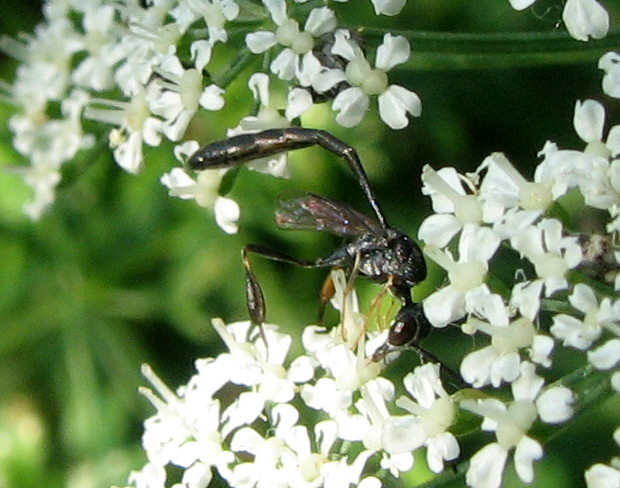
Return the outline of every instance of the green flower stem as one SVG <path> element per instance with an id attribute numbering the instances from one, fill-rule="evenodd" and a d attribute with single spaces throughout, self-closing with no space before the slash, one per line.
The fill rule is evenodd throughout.
<path id="1" fill-rule="evenodd" d="M 228 67 L 218 76 L 213 76 L 213 80 L 215 84 L 222 88 L 225 88 L 238 77 L 238 76 L 255 58 L 253 54 L 245 47 L 240 50 L 239 53 Z"/>
<path id="2" fill-rule="evenodd" d="M 605 52 L 616 49 L 620 44 L 620 30 L 611 30 L 605 39 L 586 42 L 577 41 L 563 31 L 522 33 L 457 33 L 433 32 L 389 31 L 395 35 L 401 35 L 409 39 L 413 54 L 405 66 L 415 69 L 464 69 L 520 67 L 538 65 L 572 64 L 595 61 Z M 361 28 L 360 32 L 365 38 L 379 43 L 387 31 L 373 28 Z"/>

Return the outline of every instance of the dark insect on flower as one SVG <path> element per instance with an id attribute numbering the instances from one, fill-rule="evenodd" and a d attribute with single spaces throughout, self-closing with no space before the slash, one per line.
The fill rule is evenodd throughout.
<path id="1" fill-rule="evenodd" d="M 252 321 L 259 326 L 265 322 L 266 310 L 263 293 L 250 264 L 247 254 L 252 253 L 274 260 L 309 268 L 326 267 L 340 267 L 378 283 L 385 284 L 390 293 L 401 302 L 401 307 L 390 327 L 387 341 L 373 356 L 373 361 L 381 360 L 394 347 L 411 346 L 421 351 L 417 345 L 429 332 L 431 327 L 423 312 L 421 304 L 412 301 L 410 289 L 427 277 L 426 265 L 420 248 L 409 236 L 387 224 L 355 149 L 325 131 L 305 128 L 269 129 L 259 133 L 239 135 L 204 146 L 190 157 L 187 164 L 192 170 L 200 170 L 235 167 L 254 159 L 273 155 L 286 151 L 317 145 L 339 156 L 348 164 L 374 212 L 376 218 L 368 217 L 347 205 L 312 193 L 297 192 L 286 195 L 277 202 L 276 223 L 285 229 L 325 231 L 345 238 L 344 244 L 325 256 L 314 261 L 301 260 L 269 247 L 249 244 L 243 247 L 242 258 L 246 273 L 247 306 Z"/>
<path id="2" fill-rule="evenodd" d="M 332 52 L 335 41 L 335 36 L 334 32 L 330 32 L 319 38 L 312 52 L 323 67 L 331 69 L 340 69 L 344 70 L 349 61 L 341 56 Z M 312 87 L 307 87 L 312 97 L 313 103 L 321 103 L 335 99 L 338 94 L 351 86 L 347 81 L 341 81 L 325 92 L 318 92 Z M 350 38 L 358 44 L 363 52 L 363 40 L 361 36 L 353 31 L 349 31 Z"/>

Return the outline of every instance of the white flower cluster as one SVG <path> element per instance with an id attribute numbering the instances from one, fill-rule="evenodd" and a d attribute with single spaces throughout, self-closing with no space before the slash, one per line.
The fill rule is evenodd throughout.
<path id="1" fill-rule="evenodd" d="M 130 475 L 129 484 L 138 487 L 206 487 L 217 475 L 234 488 L 272 487 L 339 487 L 353 485 L 376 488 L 382 485 L 378 477 L 366 473 L 369 463 L 376 462 L 395 477 L 414 465 L 414 451 L 426 446 L 428 466 L 435 472 L 443 471 L 444 462 L 457 459 L 459 447 L 455 437 L 447 431 L 456 416 L 457 404 L 442 387 L 437 364 L 425 364 L 403 378 L 406 394 L 395 400 L 395 387 L 388 379 L 378 376 L 384 364 L 370 361 L 370 356 L 384 337 L 376 337 L 365 344 L 365 317 L 358 312 L 355 294 L 345 295 L 346 283 L 342 271 L 334 272 L 336 294 L 332 301 L 342 311 L 341 326 L 327 333 L 323 327 L 308 326 L 301 335 L 305 353 L 285 364 L 292 340 L 272 325 L 263 326 L 267 348 L 257 330 L 247 321 L 226 325 L 217 318 L 212 323 L 228 348 L 228 352 L 196 362 L 197 372 L 186 385 L 174 393 L 145 365 L 143 372 L 158 394 L 147 388 L 141 390 L 158 412 L 146 421 L 143 443 L 148 459 L 143 469 Z M 171 480 L 167 469 L 173 465 L 182 469 L 180 478 Z M 387 406 L 394 402 L 401 415 L 391 413 Z M 356 446 L 353 450 L 343 449 L 345 445 Z"/>
<path id="2" fill-rule="evenodd" d="M 217 111 L 225 106 L 225 86 L 229 72 L 241 72 L 232 62 L 222 70 L 222 62 L 236 57 L 238 53 L 219 47 L 229 44 L 229 27 L 245 29 L 260 22 L 265 28 L 245 35 L 245 48 L 262 59 L 271 59 L 268 70 L 286 84 L 287 94 L 283 117 L 275 106 L 262 105 L 271 109 L 248 117 L 262 122 L 255 126 L 243 122 L 231 132 L 286 125 L 320 101 L 330 100 L 337 122 L 346 128 L 359 124 L 369 110 L 371 99 L 377 97 L 379 117 L 393 130 L 408 126 L 410 116 L 420 116 L 422 103 L 416 93 L 404 87 L 389 83 L 387 72 L 410 58 L 410 47 L 405 37 L 386 34 L 381 45 L 375 47 L 374 65 L 350 30 L 340 29 L 335 11 L 325 6 L 314 8 L 306 15 L 306 0 L 262 0 L 262 8 L 237 0 L 151 0 L 142 5 L 132 0 L 111 1 L 48 0 L 44 6 L 45 21 L 32 34 L 18 39 L 0 37 L 0 49 L 21 62 L 13 83 L 0 82 L 4 98 L 17 108 L 10 122 L 15 148 L 31 165 L 14 169 L 34 191 L 33 199 L 25 205 L 24 212 L 35 220 L 53 203 L 63 164 L 74 159 L 79 151 L 94 147 L 94 136 L 83 131 L 83 118 L 114 126 L 108 137 L 117 164 L 130 173 L 139 173 L 144 157 L 144 146 L 159 146 L 164 138 L 175 143 L 181 141 L 194 117 L 200 110 Z M 567 0 L 562 17 L 571 36 L 581 40 L 604 38 L 610 26 L 607 11 L 595 0 Z M 179 168 L 162 180 L 172 195 L 195 199 L 199 205 L 211 208 L 217 199 L 214 182 L 204 185 Z M 215 206 L 216 220 L 226 232 L 235 232 L 239 210 L 235 202 Z M 376 15 L 399 15 L 407 0 L 371 0 Z M 261 169 L 286 174 L 283 157 Z M 510 1 L 518 11 L 531 5 L 534 0 Z M 241 53 L 237 61 L 247 65 L 254 61 Z M 216 74 L 210 72 L 217 65 Z"/>
<path id="3" fill-rule="evenodd" d="M 379 488 L 386 476 L 399 477 L 414 467 L 416 450 L 425 449 L 427 466 L 433 473 L 443 472 L 446 462 L 455 462 L 461 454 L 457 438 L 449 429 L 456 424 L 458 412 L 470 412 L 483 418 L 481 429 L 494 432 L 496 438 L 471 457 L 465 480 L 470 487 L 499 488 L 509 453 L 513 450 L 516 472 L 525 483 L 534 479 L 533 462 L 543 456 L 542 444 L 528 433 L 536 422 L 555 424 L 564 422 L 572 416 L 573 392 L 563 385 L 549 385 L 535 372 L 537 359 L 521 360 L 517 349 L 534 347 L 536 332 L 529 320 L 495 325 L 476 319 L 479 329 L 493 332 L 492 352 L 477 362 L 492 372 L 490 377 L 465 378 L 475 387 L 490 383 L 499 388 L 504 372 L 512 373 L 512 363 L 518 369 L 509 379 L 513 400 L 507 401 L 466 389 L 450 395 L 442 385 L 439 364 L 429 363 L 419 366 L 401 380 L 405 395 L 396 396 L 396 384 L 380 375 L 385 363 L 371 361 L 372 354 L 385 338 L 385 334 L 368 333 L 365 315 L 359 313 L 355 293 L 350 293 L 342 270 L 332 272 L 336 291 L 332 303 L 341 313 L 341 324 L 329 332 L 319 326 L 308 326 L 301 335 L 304 352 L 291 361 L 286 359 L 293 339 L 272 325 L 264 325 L 265 342 L 248 321 L 226 325 L 217 318 L 212 323 L 228 348 L 228 352 L 196 362 L 197 373 L 175 393 L 169 390 L 147 366 L 142 370 L 159 395 L 146 388 L 141 391 L 158 411 L 146 421 L 143 443 L 148 459 L 146 466 L 130 475 L 129 484 L 136 487 L 203 488 L 220 478 L 233 488 L 293 488 L 357 486 Z M 597 463 L 586 475 L 587 479 L 613 478 L 614 467 Z M 377 466 L 384 473 L 377 476 Z"/>
<path id="4" fill-rule="evenodd" d="M 510 405 L 490 399 L 463 401 L 461 406 L 484 417 L 483 427 L 496 432 L 497 442 L 486 446 L 471 458 L 466 480 L 470 486 L 499 487 L 508 450 L 514 447 L 516 472 L 525 483 L 533 480 L 532 461 L 542 457 L 542 446 L 525 434 L 537 417 L 543 421 L 560 422 L 568 418 L 572 395 L 567 388 L 555 387 L 540 395 L 543 380 L 535 374 L 535 367 L 549 368 L 552 364 L 551 354 L 556 344 L 586 352 L 589 364 L 596 369 L 608 372 L 612 388 L 620 394 L 620 299 L 616 298 L 620 285 L 620 254 L 614 246 L 620 223 L 620 126 L 614 126 L 604 135 L 605 111 L 601 102 L 586 100 L 576 102 L 573 124 L 585 147 L 582 151 L 561 149 L 548 141 L 538 155 L 543 159 L 535 169 L 534 181 L 527 181 L 501 152 L 488 156 L 473 174 L 461 175 L 453 168 L 443 168 L 437 172 L 427 166 L 422 170 L 423 192 L 431 196 L 434 212 L 420 225 L 419 238 L 426 243 L 425 254 L 447 272 L 448 284 L 424 299 L 424 311 L 430 322 L 440 328 L 458 322 L 465 335 L 483 334 L 487 345 L 466 355 L 460 366 L 461 376 L 475 388 L 511 383 L 514 400 Z M 600 225 L 599 234 L 585 236 L 569 230 L 551 212 L 569 192 L 580 194 L 585 207 L 607 211 L 608 222 Z M 504 254 L 512 252 L 518 270 L 510 289 L 501 286 L 494 292 L 487 278 L 499 274 L 492 269 L 493 260 L 500 248 Z M 553 313 L 545 307 L 545 302 L 556 296 L 566 297 L 571 308 L 565 313 Z M 599 283 L 607 282 L 607 293 L 580 281 L 587 272 L 594 272 Z M 547 395 L 556 408 L 551 412 L 541 405 Z M 546 320 L 550 323 L 548 335 L 539 325 Z M 611 53 L 603 57 L 606 62 L 618 55 Z M 571 270 L 580 270 L 583 274 L 572 275 Z M 584 223 L 576 218 L 577 227 Z"/>
<path id="5" fill-rule="evenodd" d="M 443 468 L 443 459 L 454 459 L 459 453 L 454 436 L 444 431 L 452 421 L 455 412 L 452 402 L 438 382 L 436 366 L 429 365 L 419 368 L 405 379 L 407 390 L 419 403 L 408 397 L 400 398 L 399 405 L 411 414 L 394 417 L 387 412 L 385 402 L 394 398 L 394 388 L 386 379 L 372 378 L 375 373 L 362 355 L 362 361 L 333 337 L 308 328 L 304 336 L 310 354 L 297 358 L 287 369 L 282 365 L 292 340 L 268 325 L 265 332 L 269 346 L 268 356 L 260 339 L 248 341 L 250 323 L 245 322 L 225 325 L 216 319 L 214 325 L 231 350 L 213 359 L 196 361 L 197 374 L 175 394 L 167 389 L 148 367 L 143 371 L 159 394 L 159 398 L 146 388 L 143 392 L 157 409 L 157 414 L 146 421 L 143 442 L 149 461 L 141 471 L 132 473 L 130 483 L 135 486 L 165 487 L 167 479 L 166 467 L 172 465 L 184 469 L 178 487 L 207 487 L 213 478 L 213 468 L 232 487 L 277 486 L 346 486 L 353 484 L 381 486 L 377 478 L 362 475 L 365 465 L 374 454 L 383 450 L 381 465 L 395 475 L 413 466 L 412 450 L 428 444 L 429 465 L 437 472 Z M 306 408 L 321 410 L 329 415 L 311 428 L 300 423 L 298 410 L 290 402 L 298 395 Z M 344 441 L 360 443 L 360 451 L 350 463 L 338 450 Z M 237 392 L 231 401 L 225 390 L 234 386 Z M 320 366 L 328 372 L 315 380 L 314 375 Z"/>
<path id="6" fill-rule="evenodd" d="M 310 109 L 319 94 L 331 90 L 338 92 L 332 103 L 337 122 L 347 127 L 358 125 L 368 110 L 370 97 L 378 97 L 380 117 L 392 128 L 399 129 L 408 125 L 407 115 L 419 116 L 421 104 L 416 94 L 402 87 L 388 84 L 387 71 L 410 58 L 409 44 L 403 37 L 386 34 L 383 44 L 377 48 L 375 67 L 368 62 L 365 54 L 347 30 L 339 29 L 335 12 L 326 6 L 311 9 L 302 29 L 294 16 L 304 15 L 305 1 L 263 0 L 262 8 L 235 0 L 151 0 L 144 7 L 132 0 L 109 2 L 104 0 L 78 1 L 50 0 L 44 6 L 45 22 L 39 25 L 33 35 L 19 39 L 0 38 L 0 49 L 20 61 L 14 82 L 0 84 L 6 100 L 15 105 L 17 113 L 10 120 L 16 150 L 28 160 L 31 166 L 17 169 L 35 194 L 24 211 L 35 220 L 53 203 L 62 165 L 75 157 L 79 150 L 93 147 L 94 137 L 83 130 L 84 119 L 114 126 L 108 137 L 117 164 L 130 173 L 138 173 L 143 163 L 145 146 L 159 146 L 164 138 L 175 143 L 181 141 L 194 117 L 200 110 L 217 111 L 225 107 L 225 81 L 219 84 L 233 69 L 234 62 L 256 63 L 275 55 L 269 69 L 289 89 L 284 118 L 276 107 L 269 105 L 265 79 L 251 78 L 250 86 L 261 105 L 260 113 L 245 118 L 232 132 L 249 131 L 290 125 L 290 121 Z M 199 205 L 214 209 L 217 221 L 226 232 L 235 232 L 239 210 L 235 202 L 217 200 L 218 183 L 212 175 L 209 182 L 194 179 L 179 167 L 162 179 L 172 196 L 195 199 Z M 231 55 L 227 28 L 260 24 L 272 29 L 247 33 L 244 48 L 257 56 L 244 56 L 237 45 Z M 397 15 L 406 0 L 371 0 L 376 14 Z M 279 175 L 286 172 L 282 159 L 263 168 Z M 190 146 L 182 142 L 175 155 L 185 154 Z"/>

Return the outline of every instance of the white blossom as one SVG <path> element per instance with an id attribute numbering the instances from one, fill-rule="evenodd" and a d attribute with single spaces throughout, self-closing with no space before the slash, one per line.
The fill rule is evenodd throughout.
<path id="1" fill-rule="evenodd" d="M 169 189 L 169 195 L 183 199 L 193 199 L 200 207 L 213 208 L 217 225 L 228 234 L 236 233 L 238 229 L 237 222 L 240 216 L 240 210 L 238 204 L 230 198 L 219 196 L 218 191 L 223 176 L 227 170 L 211 171 L 200 171 L 194 180 L 183 168 L 178 167 L 161 176 L 160 182 Z M 178 160 L 183 161 L 187 156 L 193 154 L 199 147 L 197 141 L 188 141 L 174 149 Z"/>
<path id="2" fill-rule="evenodd" d="M 402 396 L 396 400 L 396 405 L 413 415 L 391 416 L 386 423 L 383 435 L 383 441 L 387 451 L 393 454 L 412 451 L 426 445 L 426 455 L 428 466 L 433 472 L 438 473 L 442 471 L 444 462 L 456 459 L 460 451 L 456 438 L 447 430 L 454 421 L 456 410 L 454 403 L 442 386 L 439 376 L 439 365 L 428 363 L 415 369 L 413 373 L 409 373 L 403 381 L 407 391 L 415 401 L 408 397 Z"/>
<path id="3" fill-rule="evenodd" d="M 488 268 L 488 262 L 492 257 L 499 246 L 500 240 L 491 229 L 477 226 L 472 224 L 468 224 L 463 227 L 459 241 L 459 257 L 456 261 L 449 251 L 441 251 L 431 244 L 424 249 L 426 255 L 447 271 L 450 284 L 433 293 L 424 300 L 424 311 L 431 324 L 437 327 L 442 327 L 465 316 L 467 309 L 472 303 L 471 298 L 476 289 L 484 285 Z"/>
<path id="4" fill-rule="evenodd" d="M 82 110 L 88 101 L 88 95 L 80 90 L 74 90 L 61 104 L 61 118 L 48 120 L 45 114 L 35 111 L 28 113 L 14 115 L 10 120 L 9 125 L 14 134 L 13 142 L 15 149 L 30 160 L 30 166 L 8 168 L 11 172 L 21 175 L 26 183 L 33 191 L 33 198 L 24 205 L 24 213 L 33 220 L 38 220 L 55 200 L 55 189 L 60 180 L 60 169 L 62 165 L 74 158 L 79 151 L 93 146 L 94 140 L 92 136 L 83 132 L 81 121 Z M 41 124 L 41 116 L 46 122 Z"/>
<path id="5" fill-rule="evenodd" d="M 503 382 L 513 382 L 520 375 L 521 355 L 521 350 L 528 348 L 532 351 L 532 359 L 549 366 L 548 356 L 553 346 L 553 341 L 549 338 L 538 334 L 534 325 L 531 321 L 524 317 L 509 320 L 509 310 L 498 295 L 489 293 L 489 289 L 481 288 L 476 291 L 477 297 L 470 297 L 471 303 L 471 311 L 477 318 L 471 317 L 463 326 L 464 331 L 471 334 L 478 331 L 482 331 L 491 337 L 491 344 L 485 347 L 467 354 L 461 363 L 460 371 L 463 379 L 477 388 L 490 384 L 497 388 Z"/>
<path id="6" fill-rule="evenodd" d="M 426 243 L 442 248 L 446 246 L 457 233 L 467 224 L 480 225 L 483 220 L 483 212 L 482 203 L 474 194 L 466 194 L 463 184 L 472 184 L 465 180 L 451 167 L 446 167 L 436 171 L 426 164 L 422 170 L 423 193 L 430 196 L 435 214 L 428 217 L 422 222 L 418 231 L 418 237 Z"/>
<path id="7" fill-rule="evenodd" d="M 223 89 L 215 85 L 203 86 L 203 76 L 196 68 L 184 69 L 177 57 L 173 55 L 167 55 L 156 70 L 164 79 L 153 82 L 158 89 L 151 94 L 150 105 L 152 112 L 164 119 L 162 131 L 170 140 L 177 141 L 183 136 L 188 125 L 199 107 L 214 111 L 219 110 L 224 106 Z"/>
<path id="8" fill-rule="evenodd" d="M 335 33 L 335 42 L 331 52 L 349 61 L 345 69 L 333 68 L 324 68 L 313 83 L 313 88 L 319 92 L 327 91 L 340 82 L 346 81 L 351 86 L 339 92 L 332 104 L 332 108 L 337 111 L 336 122 L 345 127 L 352 127 L 360 123 L 368 109 L 370 96 L 377 96 L 381 119 L 392 129 L 402 129 L 408 125 L 407 113 L 418 117 L 421 113 L 421 102 L 417 94 L 399 85 L 389 85 L 387 72 L 396 66 L 405 62 L 410 56 L 410 47 L 408 41 L 402 36 L 385 35 L 382 43 L 377 50 L 374 69 L 367 60 L 361 49 L 350 36 L 350 31 L 338 29 Z"/>
<path id="9" fill-rule="evenodd" d="M 123 102 L 114 100 L 94 99 L 84 111 L 84 116 L 90 119 L 119 126 L 110 132 L 110 144 L 114 149 L 114 157 L 119 166 L 129 172 L 134 174 L 140 171 L 143 160 L 143 143 L 156 147 L 161 142 L 161 133 L 162 121 L 152 115 L 148 105 L 145 91 L 140 91 L 133 96 L 130 101 Z"/>
<path id="10" fill-rule="evenodd" d="M 287 16 L 285 0 L 264 0 L 264 3 L 277 27 L 275 31 L 257 31 L 246 36 L 246 44 L 252 53 L 262 53 L 279 44 L 283 48 L 273 60 L 270 66 L 271 71 L 283 80 L 291 80 L 305 69 L 304 64 L 308 63 L 313 56 L 312 51 L 315 43 L 314 39 L 334 30 L 336 26 L 336 19 L 332 10 L 326 7 L 315 8 L 310 13 L 305 23 L 304 30 L 300 30 L 298 22 Z"/>
<path id="11" fill-rule="evenodd" d="M 595 368 L 602 370 L 608 370 L 616 367 L 620 362 L 620 338 L 615 338 L 606 342 L 598 348 L 588 352 L 588 360 Z"/>
<path id="12" fill-rule="evenodd" d="M 551 387 L 543 391 L 544 380 L 536 375 L 533 364 L 523 362 L 520 367 L 520 378 L 512 383 L 513 402 L 505 404 L 495 399 L 465 400 L 460 403 L 462 407 L 484 417 L 482 429 L 496 432 L 496 441 L 485 446 L 472 457 L 466 476 L 467 485 L 474 487 L 496 488 L 500 486 L 504 467 L 510 450 L 514 449 L 514 461 L 517 474 L 523 482 L 530 483 L 533 479 L 533 462 L 543 456 L 542 446 L 526 434 L 538 417 L 545 423 L 558 423 L 566 421 L 572 414 L 571 404 L 573 400 L 572 392 L 564 387 Z"/>
<path id="13" fill-rule="evenodd" d="M 115 21 L 116 8 L 111 5 L 98 5 L 87 8 L 84 12 L 82 22 L 84 32 L 82 40 L 82 48 L 87 54 L 74 69 L 72 73 L 72 79 L 79 86 L 92 89 L 97 91 L 101 91 L 112 88 L 114 84 L 113 74 L 115 65 L 127 55 L 126 47 L 118 41 L 122 26 Z"/>
<path id="14" fill-rule="evenodd" d="M 225 28 L 226 22 L 234 20 L 239 14 L 239 6 L 235 0 L 209 0 L 205 1 L 193 0 L 179 2 L 169 13 L 176 19 L 177 23 L 182 31 L 186 31 L 189 26 L 194 24 L 197 20 L 201 19 L 206 23 L 209 35 L 208 39 L 210 43 L 225 42 L 228 40 L 228 34 Z"/>
<path id="15" fill-rule="evenodd" d="M 527 181 L 502 153 L 494 153 L 485 159 L 476 172 L 487 171 L 480 185 L 480 199 L 484 204 L 488 216 L 486 220 L 493 223 L 493 228 L 503 239 L 507 239 L 517 234 L 530 225 L 543 214 L 552 203 L 567 192 L 568 186 L 563 178 L 553 174 L 536 171 L 534 181 Z"/>
<path id="16" fill-rule="evenodd" d="M 579 319 L 568 314 L 558 314 L 554 316 L 550 331 L 555 337 L 563 341 L 564 345 L 583 350 L 590 348 L 593 342 L 599 338 L 606 325 L 620 322 L 620 305 L 614 303 L 608 298 L 604 298 L 599 302 L 593 289 L 585 284 L 578 283 L 569 297 L 569 303 L 577 310 L 583 314 L 583 319 Z"/>
<path id="17" fill-rule="evenodd" d="M 582 260 L 582 251 L 575 237 L 563 236 L 561 223 L 554 219 L 543 219 L 535 225 L 528 226 L 510 239 L 512 247 L 533 264 L 537 278 L 528 286 L 532 286 L 539 280 L 544 283 L 545 295 L 549 296 L 559 290 L 566 289 L 568 285 L 566 274 L 569 270 L 575 268 Z"/>

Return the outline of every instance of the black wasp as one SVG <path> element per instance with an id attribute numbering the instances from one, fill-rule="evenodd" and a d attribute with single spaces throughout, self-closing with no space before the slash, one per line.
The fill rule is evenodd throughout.
<path id="1" fill-rule="evenodd" d="M 373 360 L 380 360 L 394 347 L 409 345 L 424 353 L 417 345 L 429 332 L 431 327 L 422 310 L 421 304 L 412 301 L 410 289 L 427 277 L 426 265 L 420 248 L 409 236 L 387 224 L 355 149 L 323 130 L 303 128 L 269 129 L 253 134 L 242 134 L 204 146 L 190 157 L 187 164 L 190 169 L 199 170 L 234 167 L 255 159 L 273 155 L 286 151 L 317 145 L 341 157 L 351 169 L 376 216 L 376 221 L 345 204 L 311 193 L 298 193 L 293 196 L 280 198 L 276 212 L 276 222 L 281 228 L 288 229 L 325 231 L 345 238 L 344 244 L 326 256 L 311 262 L 289 256 L 275 249 L 259 245 L 245 245 L 242 252 L 242 258 L 246 273 L 247 306 L 251 320 L 260 327 L 265 321 L 266 309 L 262 290 L 251 268 L 247 255 L 251 253 L 270 259 L 309 268 L 322 267 L 341 267 L 368 278 L 373 282 L 385 284 L 392 295 L 401 302 L 401 307 L 390 327 L 387 342 L 373 354 Z"/>

